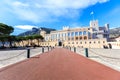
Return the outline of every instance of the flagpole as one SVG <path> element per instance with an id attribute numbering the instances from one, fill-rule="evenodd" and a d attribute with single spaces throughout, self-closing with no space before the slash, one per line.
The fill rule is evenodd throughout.
<path id="1" fill-rule="evenodd" d="M 94 19 L 94 14 L 92 15 L 93 17 L 93 21 Z"/>
<path id="2" fill-rule="evenodd" d="M 91 15 L 93 20 L 94 20 L 94 12 L 93 11 L 89 14 Z"/>

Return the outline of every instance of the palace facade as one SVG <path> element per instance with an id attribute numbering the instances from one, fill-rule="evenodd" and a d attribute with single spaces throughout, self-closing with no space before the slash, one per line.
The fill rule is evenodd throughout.
<path id="1" fill-rule="evenodd" d="M 67 26 L 63 27 L 63 30 L 55 31 L 51 31 L 48 35 L 43 29 L 40 34 L 44 37 L 44 41 L 40 43 L 40 46 L 72 46 L 76 47 L 89 48 L 101 48 L 106 45 L 107 45 L 107 41 L 109 41 L 109 24 L 105 24 L 104 26 L 100 27 L 98 23 L 98 20 L 92 20 L 91 22 L 90 20 L 90 25 L 86 27 L 83 27 L 71 28 Z"/>

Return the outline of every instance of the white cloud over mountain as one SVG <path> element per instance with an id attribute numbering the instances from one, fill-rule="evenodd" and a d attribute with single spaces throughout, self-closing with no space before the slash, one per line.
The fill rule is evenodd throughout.
<path id="1" fill-rule="evenodd" d="M 80 12 L 85 8 L 90 7 L 88 6 L 94 5 L 98 3 L 104 3 L 110 0 L 19 0 L 21 1 L 15 0 L 3 0 L 5 1 L 1 1 L 0 6 L 1 4 L 8 9 L 5 10 L 8 11 L 12 13 L 13 14 L 19 18 L 17 19 L 19 19 L 32 22 L 36 23 L 43 22 L 47 22 L 58 21 L 58 17 L 72 18 L 76 18 L 80 16 L 81 14 Z"/>
<path id="2" fill-rule="evenodd" d="M 37 26 L 25 25 L 18 25 L 13 27 L 20 29 L 30 30 L 35 27 L 36 29 L 37 27 Z"/>

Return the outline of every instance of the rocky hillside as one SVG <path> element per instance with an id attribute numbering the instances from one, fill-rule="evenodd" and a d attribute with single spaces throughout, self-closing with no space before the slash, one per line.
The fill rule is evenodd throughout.
<path id="1" fill-rule="evenodd" d="M 42 27 L 40 28 L 32 28 L 32 30 L 27 31 L 18 35 L 19 36 L 28 36 L 29 35 L 40 34 L 40 31 L 43 30 L 47 32 L 48 33 L 50 33 L 50 31 L 55 31 L 55 29 L 47 28 Z"/>
<path id="2" fill-rule="evenodd" d="M 110 29 L 110 37 L 116 37 L 120 36 L 120 27 L 116 28 Z"/>

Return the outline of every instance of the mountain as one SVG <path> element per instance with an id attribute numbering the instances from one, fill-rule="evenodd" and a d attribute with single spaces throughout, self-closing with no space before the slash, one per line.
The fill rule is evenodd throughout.
<path id="1" fill-rule="evenodd" d="M 32 28 L 32 30 L 27 31 L 18 35 L 19 36 L 25 36 L 37 34 L 40 34 L 40 31 L 43 30 L 47 32 L 48 33 L 50 33 L 50 31 L 55 31 L 55 29 L 42 27 L 40 28 Z M 110 29 L 110 38 L 116 37 L 120 36 L 120 27 L 116 28 L 114 28 Z"/>
<path id="2" fill-rule="evenodd" d="M 25 32 L 19 34 L 18 36 L 25 36 L 37 34 L 40 34 L 41 30 L 43 30 L 47 32 L 48 33 L 50 33 L 50 31 L 55 31 L 55 29 L 42 27 L 40 28 L 32 28 L 32 30 L 29 30 Z"/>
<path id="3" fill-rule="evenodd" d="M 116 28 L 110 29 L 110 38 L 115 37 L 116 37 L 120 36 L 120 27 Z"/>

